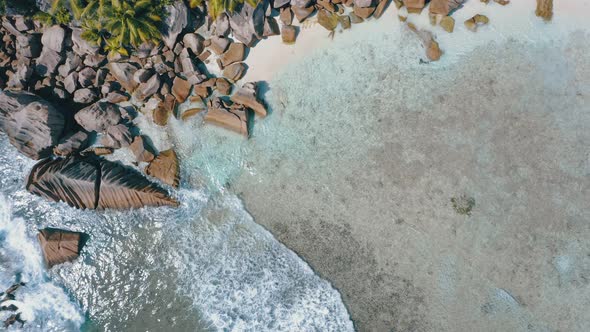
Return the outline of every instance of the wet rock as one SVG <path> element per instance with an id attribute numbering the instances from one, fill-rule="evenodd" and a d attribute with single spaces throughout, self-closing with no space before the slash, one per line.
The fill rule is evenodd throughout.
<path id="1" fill-rule="evenodd" d="M 237 104 L 241 104 L 247 107 L 255 112 L 258 116 L 265 117 L 267 113 L 266 107 L 258 100 L 257 91 L 257 84 L 254 82 L 250 82 L 243 85 L 235 94 L 231 96 L 231 101 Z"/>
<path id="2" fill-rule="evenodd" d="M 119 124 L 114 126 L 107 128 L 105 135 L 101 139 L 101 144 L 107 147 L 117 149 L 128 146 L 132 143 L 133 139 L 133 135 L 130 130 L 125 124 Z"/>
<path id="3" fill-rule="evenodd" d="M 172 93 L 176 98 L 177 102 L 180 104 L 184 102 L 188 97 L 190 93 L 191 88 L 191 84 L 186 80 L 183 79 L 179 77 L 176 77 L 173 82 L 172 87 Z"/>
<path id="4" fill-rule="evenodd" d="M 175 1 L 174 4 L 166 6 L 167 13 L 166 17 L 162 23 L 163 29 L 162 37 L 165 45 L 170 49 L 174 49 L 178 36 L 187 25 L 188 23 L 188 10 L 186 6 L 183 1 Z"/>
<path id="5" fill-rule="evenodd" d="M 178 188 L 180 179 L 179 180 L 180 169 L 177 155 L 173 149 L 169 149 L 161 152 L 146 168 L 145 171 L 147 175 L 154 177 L 158 179 L 162 182 L 173 187 Z"/>
<path id="6" fill-rule="evenodd" d="M 223 76 L 229 80 L 235 82 L 242 78 L 245 74 L 246 72 L 246 65 L 243 63 L 235 63 L 226 67 L 223 71 Z"/>
<path id="7" fill-rule="evenodd" d="M 431 0 L 429 7 L 429 12 L 433 14 L 438 14 L 446 16 L 451 12 L 463 4 L 466 0 Z"/>
<path id="8" fill-rule="evenodd" d="M 8 137 L 12 145 L 16 147 L 20 152 L 32 159 L 39 159 L 47 157 L 52 153 L 53 147 L 59 143 L 59 140 L 63 133 L 65 125 L 65 119 L 63 114 L 46 101 L 39 97 L 31 93 L 25 92 L 14 92 L 4 91 L 0 93 L 0 128 Z"/>
<path id="9" fill-rule="evenodd" d="M 72 156 L 65 158 L 45 159 L 34 166 L 29 176 L 26 187 L 29 192 L 53 201 L 62 201 L 73 207 L 83 209 L 120 209 L 139 208 L 145 206 L 177 206 L 178 202 L 170 197 L 166 190 L 150 181 L 135 169 L 94 156 L 83 157 L 77 156 Z"/>
<path id="10" fill-rule="evenodd" d="M 537 5 L 536 10 L 535 12 L 536 16 L 540 17 L 547 21 L 551 20 L 553 15 L 553 0 L 537 0 Z"/>
<path id="11" fill-rule="evenodd" d="M 79 131 L 70 135 L 64 139 L 62 139 L 60 143 L 54 148 L 53 153 L 59 156 L 64 156 L 69 155 L 75 152 L 79 152 L 87 147 L 89 143 L 89 135 L 83 131 Z"/>
<path id="12" fill-rule="evenodd" d="M 130 148 L 135 156 L 138 162 L 148 162 L 152 161 L 155 157 L 155 152 L 152 146 L 150 146 L 145 137 L 141 135 L 140 136 L 136 136 L 130 146 Z"/>
<path id="13" fill-rule="evenodd" d="M 282 28 L 281 35 L 283 43 L 288 44 L 294 44 L 296 40 L 297 32 L 296 28 L 293 26 L 289 25 L 287 26 L 283 26 Z"/>
<path id="14" fill-rule="evenodd" d="M 45 31 L 41 39 L 44 48 L 47 48 L 55 52 L 60 53 L 63 51 L 65 36 L 65 31 L 60 25 L 55 25 L 46 30 Z"/>
<path id="15" fill-rule="evenodd" d="M 93 102 L 98 99 L 98 97 L 95 91 L 87 88 L 83 88 L 85 89 L 76 90 L 74 93 L 74 99 L 73 97 L 74 102 L 81 104 L 89 104 Z"/>
<path id="16" fill-rule="evenodd" d="M 50 228 L 46 228 L 39 231 L 38 239 L 43 255 L 46 266 L 50 268 L 56 265 L 72 261 L 79 257 L 80 252 L 83 246 L 86 235 L 82 233 Z"/>
<path id="17" fill-rule="evenodd" d="M 88 132 L 92 132 L 93 131 L 101 133 L 105 132 L 110 127 L 118 124 L 122 121 L 121 108 L 114 104 L 107 102 L 97 102 L 77 112 L 74 117 L 77 123 Z"/>
<path id="18" fill-rule="evenodd" d="M 244 44 L 240 43 L 231 43 L 228 48 L 226 52 L 219 58 L 222 65 L 222 68 L 234 63 L 243 61 L 245 57 L 246 48 Z"/>
<path id="19" fill-rule="evenodd" d="M 118 62 L 111 62 L 108 66 L 110 72 L 116 80 L 123 88 L 129 92 L 133 92 L 138 85 L 138 83 L 134 79 L 134 75 L 138 68 L 134 65 L 130 63 L 126 62 L 122 63 Z"/>

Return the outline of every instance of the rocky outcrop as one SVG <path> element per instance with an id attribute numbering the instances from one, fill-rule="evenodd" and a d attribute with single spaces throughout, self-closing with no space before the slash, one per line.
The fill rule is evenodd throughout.
<path id="1" fill-rule="evenodd" d="M 29 192 L 57 202 L 61 201 L 73 207 L 83 209 L 118 209 L 139 208 L 143 206 L 177 206 L 178 202 L 169 196 L 166 190 L 150 181 L 135 169 L 94 156 L 85 157 L 75 156 L 65 158 L 45 159 L 34 166 L 29 176 L 26 187 Z"/>
<path id="2" fill-rule="evenodd" d="M 51 228 L 46 228 L 39 231 L 38 236 L 39 243 L 41 248 L 46 266 L 50 268 L 56 265 L 75 260 L 79 256 L 80 252 L 83 247 L 87 235 L 83 233 Z"/>
<path id="3" fill-rule="evenodd" d="M 162 151 L 160 153 L 145 169 L 146 174 L 147 174 L 158 179 L 162 182 L 173 187 L 178 188 L 179 184 L 179 177 L 180 169 L 177 155 L 173 149 Z"/>
<path id="4" fill-rule="evenodd" d="M 105 132 L 110 127 L 116 125 L 121 122 L 122 118 L 121 109 L 118 105 L 106 102 L 97 102 L 77 112 L 75 116 L 76 122 L 84 129 L 89 132 L 95 131 L 101 133 Z"/>
<path id="5" fill-rule="evenodd" d="M 249 136 L 248 120 L 247 111 L 243 106 L 231 107 L 218 98 L 216 98 L 209 102 L 209 107 L 207 113 L 204 118 L 206 122 L 217 125 L 241 134 L 245 136 Z"/>
<path id="6" fill-rule="evenodd" d="M 11 143 L 22 153 L 35 160 L 47 157 L 51 154 L 54 146 L 58 144 L 64 130 L 65 124 L 65 119 L 63 114 L 46 101 L 36 95 L 26 92 L 13 92 L 5 91 L 0 93 L 0 129 L 6 133 Z"/>

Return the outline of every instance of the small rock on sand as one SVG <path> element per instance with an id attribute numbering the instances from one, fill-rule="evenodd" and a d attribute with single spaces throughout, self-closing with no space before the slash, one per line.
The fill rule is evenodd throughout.
<path id="1" fill-rule="evenodd" d="M 296 40 L 297 31 L 295 27 L 291 25 L 287 25 L 282 27 L 281 35 L 283 43 L 288 44 L 294 44 Z"/>

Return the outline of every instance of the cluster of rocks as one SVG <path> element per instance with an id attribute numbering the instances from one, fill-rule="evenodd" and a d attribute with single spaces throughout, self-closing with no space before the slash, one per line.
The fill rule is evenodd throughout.
<path id="1" fill-rule="evenodd" d="M 23 91 L 1 91 L 0 96 L 0 130 L 6 133 L 10 141 L 21 153 L 35 160 L 41 159 L 30 172 L 26 186 L 30 192 L 54 201 L 62 201 L 74 207 L 96 209 L 101 208 L 132 208 L 144 206 L 178 205 L 177 201 L 170 197 L 169 192 L 133 168 L 108 160 L 98 156 L 117 148 L 129 146 L 140 160 L 153 163 L 156 159 L 155 152 L 151 150 L 124 115 L 128 114 L 118 105 L 101 101 L 82 109 L 73 116 L 60 110 L 37 95 Z M 161 178 L 164 182 L 175 186 L 178 182 L 170 182 L 169 178 L 178 178 L 178 169 L 170 168 L 175 174 L 162 174 L 152 170 L 150 175 Z M 99 138 L 103 145 L 97 147 L 93 145 Z M 164 159 L 177 156 L 167 154 Z M 156 171 L 165 169 L 154 167 Z M 179 163 L 175 160 L 168 163 Z"/>
<path id="2" fill-rule="evenodd" d="M 0 293 L 0 312 L 7 311 L 12 312 L 8 318 L 4 321 L 4 328 L 8 328 L 18 322 L 21 324 L 21 329 L 24 325 L 25 321 L 21 318 L 21 314 L 17 305 L 16 297 L 15 292 L 21 287 L 27 285 L 23 282 L 19 282 L 12 285 L 5 291 Z"/>

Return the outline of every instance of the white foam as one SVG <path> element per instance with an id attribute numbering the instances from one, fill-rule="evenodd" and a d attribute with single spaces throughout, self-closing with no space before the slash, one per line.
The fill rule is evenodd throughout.
<path id="1" fill-rule="evenodd" d="M 17 274 L 21 276 L 21 281 L 26 282 L 26 286 L 19 288 L 15 294 L 17 301 L 4 302 L 4 305 L 15 304 L 18 308 L 22 319 L 26 321 L 24 330 L 31 331 L 56 331 L 75 330 L 79 328 L 84 320 L 79 308 L 76 303 L 72 301 L 62 288 L 48 280 L 38 244 L 27 228 L 24 220 L 20 218 L 11 218 L 10 206 L 4 197 L 0 194 L 0 256 L 7 261 L 0 268 L 0 288 L 7 289 L 14 281 Z M 2 312 L 2 319 L 6 319 L 8 312 Z"/>

